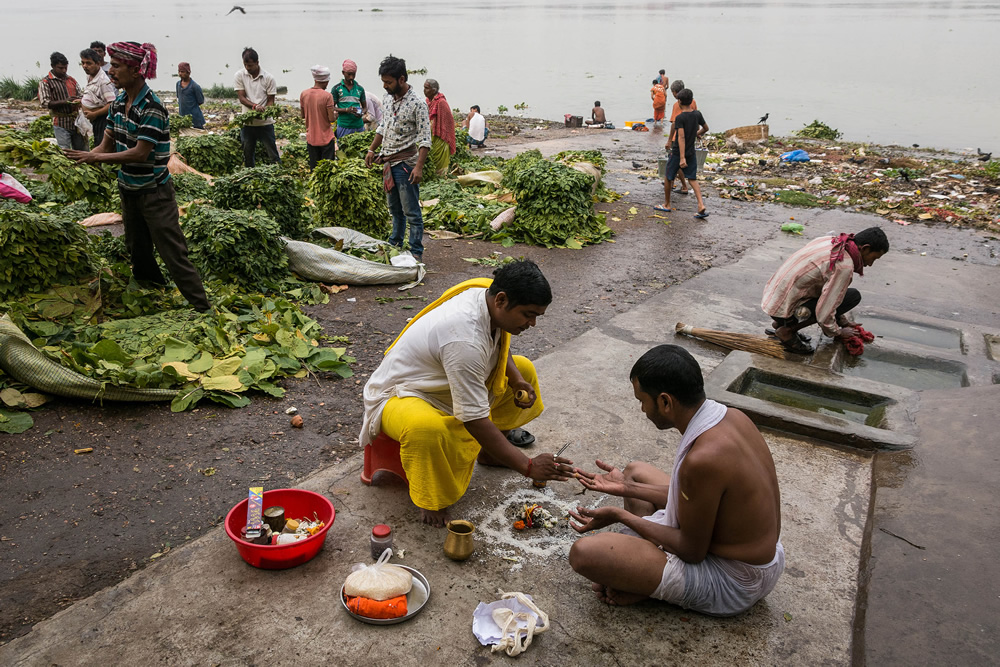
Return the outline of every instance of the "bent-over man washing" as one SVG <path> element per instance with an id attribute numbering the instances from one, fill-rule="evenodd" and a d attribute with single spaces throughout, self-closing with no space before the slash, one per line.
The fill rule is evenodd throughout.
<path id="1" fill-rule="evenodd" d="M 780 494 L 774 464 L 766 443 L 746 414 L 705 398 L 701 369 L 686 349 L 665 344 L 648 351 L 634 364 L 630 375 L 634 392 L 646 417 L 660 430 L 677 428 L 682 434 L 671 475 L 647 463 L 632 462 L 622 471 L 599 460 L 603 475 L 574 470 L 585 488 L 625 498 L 624 507 L 582 508 L 572 513 L 574 530 L 583 533 L 621 522 L 629 534 L 607 532 L 579 539 L 568 555 L 572 569 L 594 582 L 592 587 L 600 599 L 612 605 L 627 605 L 652 597 L 709 615 L 728 616 L 743 612 L 772 591 L 784 567 L 784 552 L 781 542 Z"/>
<path id="2" fill-rule="evenodd" d="M 380 431 L 400 443 L 400 459 L 409 482 L 409 492 L 425 523 L 441 527 L 448 521 L 448 508 L 460 499 L 467 490 L 475 463 L 505 466 L 535 480 L 566 480 L 572 470 L 570 461 L 545 453 L 529 459 L 516 448 L 534 443 L 534 437 L 521 428 L 544 411 L 534 366 L 527 358 L 510 354 L 510 337 L 528 330 L 544 312 L 552 299 L 549 283 L 532 261 L 516 261 L 496 270 L 493 279 L 473 279 L 454 286 L 420 312 L 403 330 L 365 386 L 364 397 L 365 412 L 360 440 L 362 447 L 372 442 Z"/>
<path id="3" fill-rule="evenodd" d="M 856 335 L 856 328 L 861 325 L 850 320 L 846 314 L 861 302 L 861 294 L 857 289 L 849 287 L 855 273 L 863 276 L 864 267 L 871 266 L 889 250 L 889 241 L 880 227 L 870 227 L 858 233 L 818 237 L 790 256 L 769 280 L 764 289 L 762 308 L 773 319 L 773 327 L 765 330 L 768 335 L 776 336 L 786 350 L 799 354 L 811 354 L 813 349 L 809 344 L 811 338 L 800 333 L 802 329 L 818 323 L 825 334 L 839 340 L 846 340 Z"/>

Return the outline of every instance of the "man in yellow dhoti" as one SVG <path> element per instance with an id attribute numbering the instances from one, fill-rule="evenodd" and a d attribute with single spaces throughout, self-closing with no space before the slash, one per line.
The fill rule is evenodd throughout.
<path id="1" fill-rule="evenodd" d="M 363 447 L 381 432 L 400 443 L 401 462 L 408 478 L 410 498 L 421 510 L 423 522 L 442 527 L 448 521 L 448 509 L 466 492 L 476 462 L 505 466 L 535 480 L 566 480 L 572 472 L 572 461 L 545 453 L 530 459 L 515 447 L 533 443 L 533 437 L 520 428 L 543 412 L 535 366 L 526 358 L 510 354 L 510 338 L 533 326 L 552 300 L 550 286 L 538 267 L 529 260 L 510 263 L 494 272 L 494 279 L 473 279 L 453 287 L 416 315 L 386 352 L 385 358 L 366 384 L 364 394 L 365 413 L 360 442 Z"/>

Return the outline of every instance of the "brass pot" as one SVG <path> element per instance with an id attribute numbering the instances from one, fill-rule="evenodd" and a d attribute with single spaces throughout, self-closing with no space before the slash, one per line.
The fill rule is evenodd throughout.
<path id="1" fill-rule="evenodd" d="M 464 520 L 452 520 L 447 525 L 448 533 L 444 545 L 444 551 L 446 556 L 453 560 L 460 561 L 467 559 L 475 549 L 475 544 L 473 538 L 475 527 L 471 522 Z"/>

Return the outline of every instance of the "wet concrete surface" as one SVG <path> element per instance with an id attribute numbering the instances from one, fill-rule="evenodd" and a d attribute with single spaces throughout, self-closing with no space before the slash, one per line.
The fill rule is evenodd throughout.
<path id="1" fill-rule="evenodd" d="M 398 485 L 368 489 L 356 481 L 361 462 L 356 447 L 359 387 L 320 378 L 320 384 L 292 383 L 286 401 L 257 400 L 250 409 L 172 415 L 156 408 L 91 407 L 63 401 L 37 414 L 38 427 L 0 453 L 0 469 L 24 516 L 51 524 L 44 542 L 6 521 L 3 562 L 32 565 L 19 573 L 6 570 L 4 607 L 27 617 L 20 634 L 64 604 L 141 571 L 38 626 L 27 637 L 0 649 L 1 661 L 84 663 L 142 656 L 151 661 L 251 663 L 261 659 L 252 630 L 260 621 L 291 629 L 268 657 L 277 662 L 351 656 L 385 641 L 366 626 L 345 624 L 332 593 L 376 518 L 397 523 L 407 555 L 403 562 L 442 579 L 426 612 L 411 623 L 387 631 L 400 642 L 390 655 L 403 665 L 431 659 L 478 665 L 490 655 L 469 641 L 470 605 L 504 590 L 536 590 L 559 613 L 562 632 L 540 637 L 525 658 L 540 664 L 644 664 L 668 654 L 677 663 L 849 662 L 866 644 L 851 640 L 854 599 L 858 592 L 857 569 L 863 550 L 870 489 L 865 459 L 771 434 L 797 560 L 769 599 L 740 619 L 721 621 L 667 609 L 614 610 L 596 604 L 556 552 L 514 563 L 497 554 L 459 567 L 442 558 L 437 535 L 415 522 L 404 491 Z M 631 194 L 611 207 L 618 242 L 574 252 L 516 246 L 507 253 L 535 258 L 553 283 L 557 298 L 538 328 L 518 338 L 516 348 L 552 371 L 580 364 L 581 335 L 597 337 L 587 362 L 672 339 L 678 309 L 672 292 L 702 293 L 701 318 L 764 327 L 758 304 L 761 281 L 801 239 L 778 234 L 778 226 L 790 216 L 806 225 L 806 238 L 835 229 L 855 231 L 884 220 L 837 211 L 808 211 L 710 198 L 708 222 L 695 222 L 693 201 L 665 221 L 651 216 L 663 193 L 659 182 L 631 166 L 631 159 L 645 159 L 652 175 L 663 138 L 638 133 L 582 131 L 535 145 L 548 155 L 568 148 L 601 147 L 609 156 L 608 186 Z M 997 328 L 995 240 L 964 229 L 913 226 L 887 229 L 894 250 L 863 279 L 864 306 L 895 308 Z M 272 474 L 271 485 L 296 485 L 318 468 L 306 485 L 326 492 L 338 507 L 336 540 L 312 563 L 287 573 L 265 573 L 245 567 L 212 521 L 238 500 L 248 475 Z M 310 309 L 332 335 L 351 334 L 360 382 L 377 364 L 380 351 L 411 312 L 375 303 L 374 296 L 397 296 L 392 288 L 352 289 L 326 306 Z M 566 404 L 563 413 L 577 415 L 576 432 L 609 433 L 593 440 L 621 448 L 621 456 L 669 462 L 673 444 L 651 432 L 626 399 L 620 406 L 581 410 Z M 415 294 L 431 297 L 460 280 L 488 272 L 461 260 L 501 249 L 488 244 L 456 240 L 427 243 L 433 272 Z M 468 501 L 469 517 L 489 519 L 489 509 L 524 491 L 502 471 L 483 470 Z M 82 438 L 106 443 L 107 456 L 86 465 L 63 452 Z M 568 396 L 626 389 L 580 370 Z M 306 430 L 293 435 L 278 412 L 289 404 L 309 405 Z M 895 600 L 884 613 L 866 615 L 869 637 L 913 601 Z M 552 410 L 539 423 L 560 444 L 566 426 Z M 691 345 L 707 371 L 723 359 L 721 350 Z M 106 513 L 113 506 L 129 523 L 109 534 Z M 68 493 L 81 494 L 81 511 L 69 511 L 59 502 Z M 175 546 L 164 557 L 150 561 L 166 538 Z M 219 474 L 208 479 L 194 471 L 209 462 Z M 53 562 L 53 544 L 70 559 Z M 617 433 L 601 423 L 623 419 Z M 174 473 L 179 481 L 148 482 Z M 70 584 L 45 587 L 53 576 Z M 331 633 L 347 641 L 331 648 Z M 203 537 L 183 548 L 184 536 Z M 281 596 L 268 595 L 280 581 Z"/>
<path id="2" fill-rule="evenodd" d="M 1000 429 L 1000 386 L 923 392 L 917 419 L 922 437 L 912 452 L 876 456 L 873 477 L 877 485 L 870 531 L 871 554 L 861 574 L 868 587 L 862 639 L 856 639 L 864 648 L 864 658 L 869 665 L 916 665 L 920 664 L 995 665 L 1000 651 L 1000 568 L 997 558 L 997 536 L 1000 532 L 1000 503 L 996 491 L 1000 457 L 996 435 Z"/>

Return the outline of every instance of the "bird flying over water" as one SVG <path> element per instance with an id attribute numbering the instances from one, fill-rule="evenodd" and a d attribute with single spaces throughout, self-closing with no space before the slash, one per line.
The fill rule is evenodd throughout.
<path id="1" fill-rule="evenodd" d="M 232 8 L 226 15 L 227 16 L 235 11 L 238 11 L 245 15 L 246 14 L 246 10 L 240 6 L 236 5 L 235 4 Z"/>
<path id="2" fill-rule="evenodd" d="M 766 122 L 768 120 L 769 116 L 769 112 L 764 114 L 766 115 L 761 117 L 757 124 L 762 124 Z"/>

